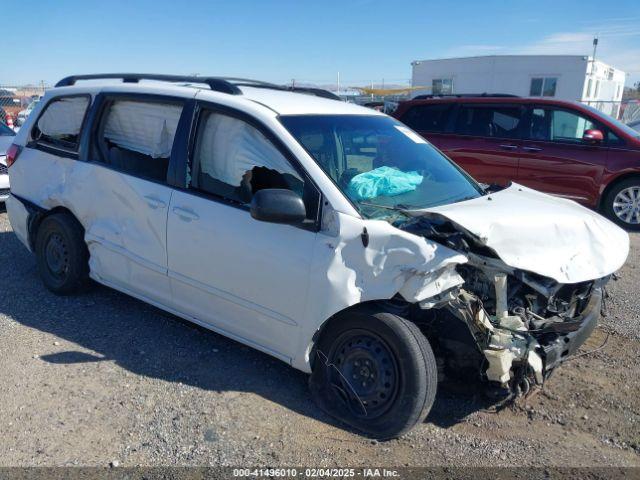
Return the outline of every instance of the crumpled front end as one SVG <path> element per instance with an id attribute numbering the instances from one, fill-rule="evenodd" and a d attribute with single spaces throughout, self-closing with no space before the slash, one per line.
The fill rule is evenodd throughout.
<path id="1" fill-rule="evenodd" d="M 452 375 L 472 371 L 489 382 L 495 392 L 503 396 L 525 394 L 534 386 L 543 384 L 556 366 L 576 352 L 594 330 L 601 315 L 606 285 L 612 275 L 625 261 L 628 250 L 628 235 L 609 221 L 582 207 L 516 185 L 501 192 L 467 202 L 421 212 L 410 212 L 416 216 L 399 227 L 404 230 L 441 244 L 466 256 L 468 261 L 455 267 L 464 282 L 460 287 L 440 295 L 437 302 L 430 298 L 420 302 L 421 312 L 413 312 L 413 317 L 440 353 L 445 371 Z M 527 220 L 517 202 L 521 199 L 526 206 L 533 200 L 537 209 Z"/>
<path id="2" fill-rule="evenodd" d="M 455 299 L 444 308 L 449 316 L 461 320 L 468 329 L 475 343 L 478 354 L 476 361 L 480 376 L 489 381 L 493 392 L 503 396 L 526 394 L 535 386 L 541 386 L 555 368 L 564 360 L 574 354 L 594 330 L 601 315 L 604 288 L 609 276 L 597 280 L 566 285 L 548 281 L 546 285 L 538 278 L 507 268 L 499 268 L 499 262 L 486 262 L 472 255 L 469 264 L 459 267 L 460 273 L 466 281 L 464 287 L 460 288 Z M 450 348 L 446 332 L 439 332 L 438 343 Z M 460 352 L 453 350 L 444 355 L 458 357 Z"/>

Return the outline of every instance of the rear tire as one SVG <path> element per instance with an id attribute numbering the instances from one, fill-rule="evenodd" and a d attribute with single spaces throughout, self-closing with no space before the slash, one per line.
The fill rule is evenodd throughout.
<path id="1" fill-rule="evenodd" d="M 623 228 L 633 231 L 640 231 L 640 177 L 632 177 L 621 181 L 613 186 L 607 193 L 603 200 L 602 211 L 606 217 Z"/>
<path id="2" fill-rule="evenodd" d="M 437 386 L 437 369 L 434 356 L 428 341 L 416 325 L 397 315 L 365 308 L 348 311 L 337 317 L 323 334 L 318 342 L 313 373 L 310 379 L 310 389 L 319 406 L 328 413 L 351 426 L 377 439 L 388 439 L 400 436 L 425 419 L 434 402 Z"/>
<path id="3" fill-rule="evenodd" d="M 35 249 L 37 264 L 40 276 L 48 289 L 57 295 L 67 295 L 79 292 L 85 289 L 89 283 L 88 250 L 84 240 L 84 229 L 72 215 L 64 213 L 59 213 L 48 216 L 44 219 L 38 228 Z"/>

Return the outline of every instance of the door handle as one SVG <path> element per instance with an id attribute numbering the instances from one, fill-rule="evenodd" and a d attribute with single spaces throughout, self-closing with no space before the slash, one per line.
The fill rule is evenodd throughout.
<path id="1" fill-rule="evenodd" d="M 523 149 L 524 150 L 528 152 L 538 152 L 542 150 L 542 148 L 530 146 L 524 146 Z"/>
<path id="2" fill-rule="evenodd" d="M 500 148 L 507 150 L 515 150 L 519 147 L 517 145 L 509 144 L 502 144 L 501 143 Z"/>
<path id="3" fill-rule="evenodd" d="M 148 205 L 153 209 L 164 208 L 166 207 L 166 203 L 159 199 L 150 195 L 146 196 L 143 197 L 146 199 Z"/>
<path id="4" fill-rule="evenodd" d="M 198 220 L 199 216 L 194 212 L 192 210 L 179 207 L 174 207 L 172 210 L 174 214 L 175 214 L 183 220 L 188 222 Z"/>

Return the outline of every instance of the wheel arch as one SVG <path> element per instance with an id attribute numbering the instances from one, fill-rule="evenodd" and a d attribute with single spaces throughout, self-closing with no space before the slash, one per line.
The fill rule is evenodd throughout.
<path id="1" fill-rule="evenodd" d="M 68 208 L 64 206 L 57 206 L 50 209 L 46 209 L 32 205 L 29 208 L 30 212 L 28 222 L 28 237 L 29 245 L 33 251 L 35 250 L 35 246 L 38 230 L 41 225 L 43 220 L 51 215 L 64 213 L 69 215 L 74 218 L 83 229 L 85 229 L 74 213 Z"/>
<path id="2" fill-rule="evenodd" d="M 393 299 L 382 299 L 365 301 L 348 306 L 330 316 L 317 328 L 305 349 L 305 355 L 308 359 L 310 370 L 313 370 L 314 364 L 316 359 L 315 352 L 316 347 L 325 332 L 329 331 L 332 326 L 341 321 L 341 317 L 353 311 L 365 311 L 386 312 L 401 316 L 409 321 L 408 314 L 412 304 L 397 294 Z"/>
<path id="3" fill-rule="evenodd" d="M 601 212 L 604 206 L 604 202 L 607 196 L 611 191 L 614 188 L 620 183 L 627 180 L 631 178 L 636 178 L 640 180 L 640 172 L 633 171 L 629 172 L 623 173 L 615 177 L 608 182 L 600 195 L 598 202 L 598 211 Z"/>

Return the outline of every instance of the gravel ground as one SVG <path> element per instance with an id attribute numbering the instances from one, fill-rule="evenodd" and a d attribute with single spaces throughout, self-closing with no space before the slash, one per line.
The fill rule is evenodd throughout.
<path id="1" fill-rule="evenodd" d="M 216 334 L 198 328 L 115 291 L 99 286 L 79 297 L 61 298 L 47 292 L 37 277 L 34 259 L 13 235 L 5 212 L 0 214 L 0 362 L 0 466 L 106 466 L 115 461 L 121 466 L 154 465 L 321 466 L 467 466 L 640 466 L 639 327 L 640 235 L 632 235 L 632 253 L 618 280 L 610 288 L 609 315 L 585 345 L 586 350 L 599 346 L 610 332 L 607 348 L 564 364 L 548 382 L 544 391 L 515 407 L 493 413 L 473 387 L 441 384 L 435 406 L 426 422 L 399 440 L 377 443 L 348 430 L 318 410 L 308 392 L 305 375 L 272 358 Z"/>

